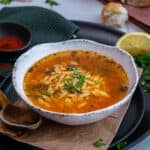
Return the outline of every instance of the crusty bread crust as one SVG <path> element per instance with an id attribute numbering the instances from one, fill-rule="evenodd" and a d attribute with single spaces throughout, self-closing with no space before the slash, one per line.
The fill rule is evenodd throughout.
<path id="1" fill-rule="evenodd" d="M 126 4 L 131 5 L 137 7 L 146 7 L 150 6 L 150 0 L 121 0 L 122 3 L 128 3 Z"/>
<path id="2" fill-rule="evenodd" d="M 107 4 L 104 8 L 102 12 L 103 15 L 105 12 L 119 13 L 123 12 L 124 10 L 123 8 L 122 10 L 122 5 L 119 3 L 117 3 L 111 2 Z"/>
<path id="3" fill-rule="evenodd" d="M 109 2 L 111 3 L 109 3 L 106 5 L 104 7 L 102 11 L 101 18 L 102 18 L 102 22 L 105 26 L 106 25 L 114 27 L 119 27 L 123 26 L 128 19 L 128 14 L 126 8 L 125 8 L 119 3 Z"/>

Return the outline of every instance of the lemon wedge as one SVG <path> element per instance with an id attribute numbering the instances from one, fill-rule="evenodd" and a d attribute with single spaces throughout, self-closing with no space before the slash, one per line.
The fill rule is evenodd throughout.
<path id="1" fill-rule="evenodd" d="M 136 55 L 142 54 L 146 52 L 150 52 L 150 34 L 142 32 L 130 32 L 124 35 L 117 41 L 116 46 L 127 51 L 128 52 L 133 56 L 138 56 Z"/>

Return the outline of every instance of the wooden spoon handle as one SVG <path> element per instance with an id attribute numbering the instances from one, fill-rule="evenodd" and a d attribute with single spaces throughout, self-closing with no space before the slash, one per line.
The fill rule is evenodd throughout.
<path id="1" fill-rule="evenodd" d="M 0 107 L 7 106 L 9 103 L 10 105 L 10 102 L 8 98 L 1 89 L 0 92 Z"/>

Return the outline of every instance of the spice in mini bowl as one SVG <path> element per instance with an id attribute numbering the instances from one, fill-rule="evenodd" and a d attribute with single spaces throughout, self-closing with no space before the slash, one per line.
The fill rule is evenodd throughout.
<path id="1" fill-rule="evenodd" d="M 5 37 L 0 37 L 0 50 L 3 51 L 12 51 L 22 48 L 24 46 L 24 42 L 19 38 L 14 36 L 3 36 Z"/>

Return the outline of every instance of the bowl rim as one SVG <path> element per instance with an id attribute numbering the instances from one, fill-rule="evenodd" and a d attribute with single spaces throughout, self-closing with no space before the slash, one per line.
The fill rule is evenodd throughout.
<path id="1" fill-rule="evenodd" d="M 16 61 L 14 65 L 14 67 L 12 73 L 12 82 L 16 92 L 18 92 L 17 93 L 25 103 L 29 105 L 29 107 L 34 108 L 34 109 L 44 113 L 50 113 L 52 115 L 57 115 L 65 117 L 76 116 L 87 116 L 99 113 L 104 113 L 104 115 L 106 111 L 108 111 L 112 110 L 114 113 L 114 110 L 118 109 L 129 101 L 131 96 L 132 96 L 138 84 L 139 78 L 137 68 L 133 58 L 129 53 L 124 50 L 114 46 L 110 46 L 96 42 L 91 40 L 83 39 L 73 39 L 69 40 L 63 41 L 51 43 L 46 43 L 38 44 L 29 49 L 29 50 L 20 56 Z M 78 42 L 82 41 L 87 42 L 93 44 L 95 44 L 103 46 L 107 48 L 116 49 L 123 54 L 128 56 L 132 63 L 134 69 L 135 77 L 135 83 L 131 88 L 130 92 L 125 95 L 126 96 L 112 105 L 99 109 L 93 111 L 81 113 L 66 113 L 53 111 L 41 108 L 42 107 L 37 106 L 31 102 L 27 96 L 26 95 L 27 100 L 24 99 L 22 95 L 17 89 L 15 85 L 16 84 L 15 81 L 16 78 L 15 75 L 17 64 L 22 57 L 26 56 L 26 54 L 30 53 L 31 50 L 31 53 L 33 49 L 42 45 L 49 45 L 49 44 L 53 46 L 53 45 L 62 44 L 66 42 L 74 42 L 72 41 Z M 39 60 L 43 58 L 42 56 Z M 30 68 L 32 66 L 31 64 Z M 91 50 L 94 51 L 96 50 Z"/>
<path id="2" fill-rule="evenodd" d="M 29 37 L 27 42 L 23 47 L 16 49 L 11 50 L 13 51 L 7 51 L 7 49 L 0 49 L 0 53 L 17 53 L 24 50 L 25 49 L 31 44 L 32 38 L 32 34 L 31 29 L 28 29 L 30 28 L 24 25 L 25 24 L 18 23 L 11 21 L 13 22 L 7 21 L 5 22 L 0 22 L 0 25 L 5 24 L 10 24 L 11 25 L 12 24 L 16 26 L 20 26 L 18 27 L 23 28 L 27 33 L 28 31 Z"/>

